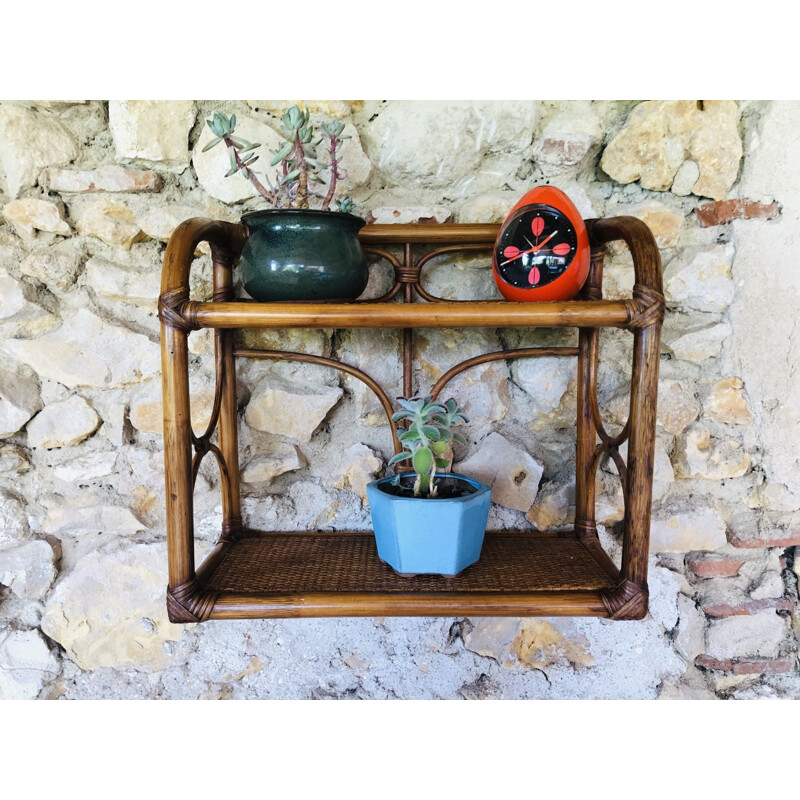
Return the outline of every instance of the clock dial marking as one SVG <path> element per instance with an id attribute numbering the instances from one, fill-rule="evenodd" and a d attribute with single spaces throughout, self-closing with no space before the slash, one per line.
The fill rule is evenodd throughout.
<path id="1" fill-rule="evenodd" d="M 538 238 L 541 234 L 544 228 L 545 223 L 543 218 L 539 217 L 535 217 L 531 223 L 531 229 L 534 235 Z"/>

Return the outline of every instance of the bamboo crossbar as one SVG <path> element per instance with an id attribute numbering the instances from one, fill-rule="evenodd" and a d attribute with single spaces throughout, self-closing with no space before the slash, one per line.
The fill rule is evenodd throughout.
<path id="1" fill-rule="evenodd" d="M 187 305 L 186 310 L 187 321 L 195 327 L 228 329 L 249 328 L 334 328 L 341 327 L 388 328 L 503 327 L 626 327 L 632 319 L 631 309 L 624 301 L 516 303 L 503 301 L 466 303 L 302 303 L 206 302 Z"/>

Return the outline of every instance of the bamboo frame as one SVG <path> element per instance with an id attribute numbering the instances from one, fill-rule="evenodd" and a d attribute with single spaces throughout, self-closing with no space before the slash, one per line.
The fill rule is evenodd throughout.
<path id="1" fill-rule="evenodd" d="M 641 221 L 628 217 L 586 221 L 593 253 L 590 274 L 579 299 L 570 302 L 530 303 L 445 301 L 428 293 L 421 284 L 422 267 L 436 256 L 490 249 L 498 233 L 498 225 L 373 225 L 359 234 L 364 249 L 386 259 L 395 269 L 395 285 L 378 301 L 346 303 L 259 303 L 233 300 L 233 267 L 247 238 L 246 226 L 202 219 L 184 221 L 171 236 L 165 255 L 159 304 L 164 405 L 165 486 L 169 572 L 167 602 L 170 619 L 176 622 L 267 617 L 380 615 L 585 615 L 638 620 L 647 612 L 647 572 L 660 334 L 664 310 L 660 257 L 651 233 Z M 459 591 L 457 581 L 445 591 L 284 593 L 280 594 L 206 590 L 205 584 L 242 537 L 255 535 L 244 528 L 240 508 L 235 357 L 306 361 L 343 369 L 369 385 L 389 414 L 387 393 L 363 371 L 330 359 L 280 351 L 235 349 L 234 329 L 249 327 L 389 327 L 403 329 L 403 394 L 412 394 L 413 328 L 458 327 L 570 326 L 578 328 L 578 347 L 532 348 L 485 354 L 455 365 L 434 384 L 434 393 L 465 369 L 495 360 L 548 355 L 578 358 L 576 474 L 576 522 L 572 534 L 607 577 L 597 589 L 543 591 L 534 586 L 515 586 L 511 591 Z M 616 327 L 633 331 L 634 342 L 629 419 L 620 434 L 612 437 L 603 428 L 597 403 L 599 328 Z M 201 459 L 213 452 L 221 472 L 223 524 L 219 543 L 198 569 L 194 565 L 192 488 Z M 600 546 L 594 516 L 595 472 L 604 454 L 615 460 L 622 481 L 625 507 L 622 567 L 618 569 Z M 216 390 L 212 417 L 201 437 L 191 430 L 187 339 L 191 331 L 206 327 L 215 329 Z M 636 278 L 632 298 L 620 301 L 602 300 L 602 268 L 605 243 L 623 239 L 632 253 Z M 212 251 L 214 291 L 212 302 L 196 302 L 189 299 L 189 274 L 196 246 L 208 240 Z M 414 260 L 414 246 L 434 244 L 436 249 Z M 628 464 L 620 457 L 619 446 L 628 441 Z M 402 246 L 402 258 L 387 252 L 386 247 Z M 395 451 L 400 446 L 393 425 Z"/>

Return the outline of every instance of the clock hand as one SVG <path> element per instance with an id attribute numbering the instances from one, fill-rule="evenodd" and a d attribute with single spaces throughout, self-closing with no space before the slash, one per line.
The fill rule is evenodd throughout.
<path id="1" fill-rule="evenodd" d="M 549 235 L 543 242 L 533 249 L 534 254 L 538 253 L 549 240 L 559 232 L 555 231 Z"/>
<path id="2" fill-rule="evenodd" d="M 503 262 L 501 262 L 499 266 L 503 266 L 519 258 L 524 255 L 536 252 L 536 247 L 532 248 L 532 249 L 518 253 L 517 255 Z"/>

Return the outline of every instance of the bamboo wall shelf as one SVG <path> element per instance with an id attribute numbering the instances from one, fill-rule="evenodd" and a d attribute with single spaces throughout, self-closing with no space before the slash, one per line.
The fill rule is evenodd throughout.
<path id="1" fill-rule="evenodd" d="M 593 252 L 589 277 L 577 301 L 548 303 L 448 302 L 430 295 L 421 283 L 422 268 L 436 255 L 491 250 L 499 225 L 373 225 L 359 234 L 364 249 L 389 261 L 395 269 L 394 288 L 377 301 L 346 303 L 261 303 L 233 300 L 233 267 L 247 238 L 246 226 L 200 219 L 186 220 L 172 235 L 165 254 L 160 301 L 169 583 L 167 591 L 169 618 L 175 622 L 268 617 L 460 615 L 484 616 L 581 615 L 640 620 L 647 612 L 647 571 L 660 336 L 664 310 L 660 257 L 649 228 L 631 216 L 586 221 Z M 322 357 L 278 351 L 237 349 L 233 331 L 248 327 L 374 327 L 403 329 L 403 395 L 412 395 L 413 328 L 420 327 L 522 327 L 577 327 L 578 347 L 527 348 L 486 354 L 455 365 L 432 388 L 434 396 L 460 371 L 487 361 L 547 355 L 577 357 L 576 522 L 573 531 L 487 533 L 481 559 L 453 580 L 431 575 L 403 579 L 379 561 L 371 532 L 259 532 L 245 528 L 240 509 L 237 406 L 234 363 L 236 358 L 290 359 L 337 367 L 366 382 L 391 414 L 387 393 L 361 370 Z M 634 337 L 629 421 L 614 437 L 603 428 L 597 401 L 598 340 L 600 327 L 629 329 Z M 201 566 L 194 568 L 193 487 L 201 459 L 212 452 L 220 467 L 223 515 L 220 540 Z M 595 474 L 604 453 L 614 460 L 623 484 L 625 507 L 622 566 L 618 569 L 600 546 L 595 523 Z M 215 328 L 216 394 L 206 433 L 197 437 L 190 425 L 188 335 L 198 328 Z M 624 240 L 632 254 L 636 278 L 632 298 L 620 301 L 602 300 L 603 259 L 606 242 Z M 212 302 L 196 302 L 189 299 L 189 273 L 197 245 L 204 240 L 211 244 L 214 287 Z M 416 245 L 436 245 L 433 251 L 415 258 Z M 382 248 L 401 245 L 400 257 Z M 627 465 L 618 450 L 627 441 Z"/>

